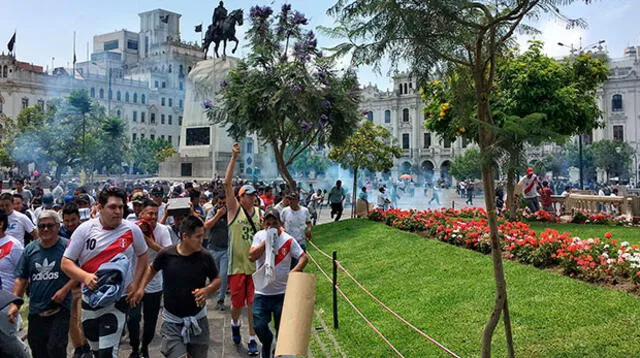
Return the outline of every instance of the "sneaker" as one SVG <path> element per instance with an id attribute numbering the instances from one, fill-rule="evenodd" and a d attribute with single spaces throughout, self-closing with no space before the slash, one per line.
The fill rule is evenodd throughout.
<path id="1" fill-rule="evenodd" d="M 215 309 L 221 311 L 225 311 L 226 309 L 226 308 L 223 301 L 218 301 L 215 307 Z"/>
<path id="2" fill-rule="evenodd" d="M 258 346 L 256 341 L 254 340 L 250 340 L 248 344 L 248 355 L 251 356 L 257 356 L 258 354 Z"/>
<path id="3" fill-rule="evenodd" d="M 241 343 L 240 326 L 233 326 L 232 324 L 231 328 L 232 332 L 232 340 L 235 345 L 236 343 L 236 345 Z"/>

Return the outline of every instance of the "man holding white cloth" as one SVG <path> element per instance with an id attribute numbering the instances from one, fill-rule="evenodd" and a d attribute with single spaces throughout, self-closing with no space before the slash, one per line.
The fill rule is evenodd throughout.
<path id="1" fill-rule="evenodd" d="M 267 358 L 272 356 L 271 351 L 273 336 L 269 324 L 273 315 L 276 332 L 276 338 L 279 327 L 289 271 L 297 272 L 302 271 L 307 263 L 307 256 L 294 238 L 282 230 L 280 216 L 276 209 L 268 209 L 264 216 L 265 229 L 259 231 L 255 234 L 249 255 L 251 261 L 256 263 L 256 271 L 253 276 L 255 291 L 253 308 L 254 328 L 262 346 L 262 357 Z M 293 257 L 298 260 L 297 265 L 291 269 L 291 261 Z"/>

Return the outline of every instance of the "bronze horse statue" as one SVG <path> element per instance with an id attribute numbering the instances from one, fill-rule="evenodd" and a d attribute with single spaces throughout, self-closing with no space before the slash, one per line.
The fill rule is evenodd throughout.
<path id="1" fill-rule="evenodd" d="M 235 41 L 235 45 L 231 52 L 234 53 L 237 49 L 239 41 L 235 36 L 236 32 L 235 27 L 236 25 L 243 26 L 243 9 L 238 9 L 229 13 L 229 14 L 224 20 L 221 27 L 217 28 L 212 23 L 208 28 L 203 43 L 203 51 L 205 59 L 211 43 L 215 43 L 214 51 L 216 57 L 220 57 L 218 53 L 219 44 L 223 41 L 223 52 L 222 56 L 226 57 L 226 50 L 227 42 Z"/>

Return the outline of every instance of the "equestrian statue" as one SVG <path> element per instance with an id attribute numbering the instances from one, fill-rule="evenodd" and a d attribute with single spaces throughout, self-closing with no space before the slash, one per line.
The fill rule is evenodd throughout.
<path id="1" fill-rule="evenodd" d="M 211 43 L 215 43 L 214 53 L 216 57 L 220 57 L 218 53 L 219 44 L 223 42 L 222 58 L 226 56 L 226 50 L 227 42 L 235 41 L 235 45 L 232 50 L 232 54 L 236 52 L 239 42 L 235 36 L 236 32 L 235 26 L 243 26 L 243 9 L 238 9 L 234 10 L 227 14 L 227 10 L 221 0 L 219 6 L 215 8 L 212 19 L 212 24 L 208 26 L 208 28 L 203 43 L 203 51 L 205 59 Z"/>

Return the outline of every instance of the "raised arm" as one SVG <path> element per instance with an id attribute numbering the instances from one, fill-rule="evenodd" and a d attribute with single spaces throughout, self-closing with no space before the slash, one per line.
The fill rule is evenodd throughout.
<path id="1" fill-rule="evenodd" d="M 233 145 L 231 158 L 226 170 L 225 177 L 225 190 L 226 194 L 227 216 L 229 223 L 235 217 L 239 209 L 239 204 L 234 194 L 232 183 L 233 175 L 235 164 L 240 153 L 240 145 L 236 141 Z"/>

